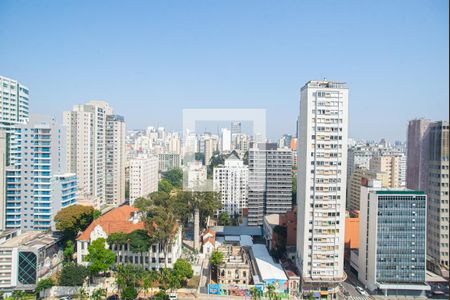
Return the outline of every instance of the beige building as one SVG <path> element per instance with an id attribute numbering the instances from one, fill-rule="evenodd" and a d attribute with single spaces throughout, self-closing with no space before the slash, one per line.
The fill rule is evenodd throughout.
<path id="1" fill-rule="evenodd" d="M 396 188 L 402 187 L 400 177 L 400 167 L 401 157 L 394 155 L 383 155 L 381 156 L 376 156 L 371 158 L 370 163 L 370 170 L 374 172 L 387 174 L 385 179 L 384 177 L 382 183 L 383 187 Z"/>
<path id="2" fill-rule="evenodd" d="M 146 196 L 149 194 L 158 190 L 158 156 L 150 156 L 148 157 L 142 157 L 133 159 L 129 161 L 130 203 L 132 206 L 135 199 Z"/>
<path id="3" fill-rule="evenodd" d="M 349 179 L 347 191 L 347 210 L 360 210 L 360 202 L 361 186 L 365 184 L 369 181 L 374 179 L 382 182 L 382 187 L 388 187 L 388 175 L 385 173 L 371 171 L 366 168 L 362 166 L 357 165 L 353 170 L 352 174 Z"/>
<path id="4" fill-rule="evenodd" d="M 67 129 L 67 153 L 68 171 L 77 174 L 78 189 L 79 193 L 78 198 L 80 203 L 100 208 L 110 205 L 118 205 L 125 200 L 125 142 L 125 125 L 122 117 L 113 115 L 112 109 L 106 101 L 91 101 L 87 103 L 74 106 L 72 111 L 66 111 L 63 115 L 63 121 Z"/>
<path id="5" fill-rule="evenodd" d="M 252 280 L 251 276 L 250 263 L 249 255 L 246 249 L 240 246 L 234 246 L 228 244 L 221 246 L 217 249 L 224 254 L 224 258 L 222 263 L 218 266 L 217 279 L 219 284 L 250 284 L 251 280 Z"/>

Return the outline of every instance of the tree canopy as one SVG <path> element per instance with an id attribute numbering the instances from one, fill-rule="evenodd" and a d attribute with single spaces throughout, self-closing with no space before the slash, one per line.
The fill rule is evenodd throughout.
<path id="1" fill-rule="evenodd" d="M 105 239 L 99 238 L 92 242 L 88 247 L 88 254 L 85 258 L 85 261 L 89 262 L 88 269 L 92 275 L 97 275 L 101 272 L 108 271 L 110 267 L 114 264 L 116 256 L 113 251 L 105 247 L 106 243 Z"/>
<path id="2" fill-rule="evenodd" d="M 218 224 L 221 226 L 227 226 L 231 225 L 231 221 L 230 217 L 227 212 L 221 212 L 218 217 Z"/>
<path id="3" fill-rule="evenodd" d="M 183 259 L 178 259 L 175 263 L 173 268 L 174 274 L 178 277 L 180 281 L 184 282 L 188 279 L 192 278 L 193 274 L 193 271 L 192 266 L 187 260 Z"/>
<path id="4" fill-rule="evenodd" d="M 78 265 L 72 262 L 71 262 L 64 265 L 60 274 L 59 281 L 59 285 L 62 286 L 82 286 L 85 280 L 88 275 L 88 271 L 87 268 L 81 265 Z"/>
<path id="5" fill-rule="evenodd" d="M 163 178 L 167 180 L 173 187 L 178 188 L 182 188 L 183 172 L 180 168 L 176 168 L 171 170 L 170 170 L 162 174 Z"/>
<path id="6" fill-rule="evenodd" d="M 89 206 L 77 205 L 73 205 L 62 209 L 57 213 L 54 219 L 56 227 L 56 229 L 62 232 L 65 239 L 69 239 L 74 240 L 78 233 L 85 230 L 93 220 L 94 215 L 94 211 L 93 207 Z"/>
<path id="7" fill-rule="evenodd" d="M 214 267 L 216 267 L 223 261 L 224 255 L 222 252 L 215 250 L 211 253 L 210 262 Z"/>

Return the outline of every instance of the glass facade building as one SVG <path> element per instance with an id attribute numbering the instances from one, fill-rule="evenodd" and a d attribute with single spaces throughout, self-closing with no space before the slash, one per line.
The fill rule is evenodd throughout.
<path id="1" fill-rule="evenodd" d="M 426 256 L 427 208 L 427 197 L 426 192 L 402 189 L 387 189 L 381 188 L 381 182 L 372 179 L 367 185 L 361 187 L 360 234 L 360 244 L 358 258 L 358 279 L 371 291 L 377 291 L 389 295 L 409 295 L 420 296 L 430 287 L 426 285 Z"/>

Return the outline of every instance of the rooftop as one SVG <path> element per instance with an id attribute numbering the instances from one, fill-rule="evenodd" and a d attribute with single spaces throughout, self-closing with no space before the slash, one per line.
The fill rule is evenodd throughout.
<path id="1" fill-rule="evenodd" d="M 13 248 L 18 247 L 38 249 L 55 244 L 61 239 L 61 234 L 53 233 L 45 231 L 28 231 L 6 241 L 0 245 L 0 248 Z"/>
<path id="2" fill-rule="evenodd" d="M 137 208 L 132 207 L 128 205 L 124 205 L 113 209 L 109 211 L 92 222 L 87 228 L 81 235 L 77 237 L 77 240 L 83 240 L 85 241 L 90 239 L 90 235 L 97 225 L 100 225 L 104 231 L 108 234 L 119 232 L 125 233 L 127 234 L 139 229 L 144 229 L 144 223 L 141 221 L 132 220 L 135 213 L 139 211 Z"/>
<path id="3" fill-rule="evenodd" d="M 216 236 L 223 236 L 232 235 L 237 236 L 241 235 L 258 236 L 262 236 L 262 230 L 261 226 L 211 226 L 213 227 L 209 227 L 216 232 Z"/>
<path id="4" fill-rule="evenodd" d="M 272 279 L 281 280 L 287 280 L 287 277 L 279 263 L 274 262 L 273 258 L 270 255 L 265 245 L 261 244 L 256 244 L 252 246 L 252 251 L 262 280 L 265 281 Z"/>
<path id="5" fill-rule="evenodd" d="M 302 88 L 303 89 L 307 87 L 318 88 L 332 88 L 347 89 L 347 86 L 345 82 L 329 81 L 325 79 L 323 80 L 311 80 L 306 83 Z"/>

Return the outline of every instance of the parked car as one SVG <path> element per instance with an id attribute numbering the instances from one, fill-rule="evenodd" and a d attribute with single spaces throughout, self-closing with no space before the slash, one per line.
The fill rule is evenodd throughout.
<path id="1" fill-rule="evenodd" d="M 169 294 L 169 300 L 177 300 L 178 299 L 177 296 L 176 292 L 173 292 Z"/>
<path id="2" fill-rule="evenodd" d="M 362 287 L 358 286 L 356 288 L 360 294 L 364 296 L 368 296 L 368 294 Z"/>

